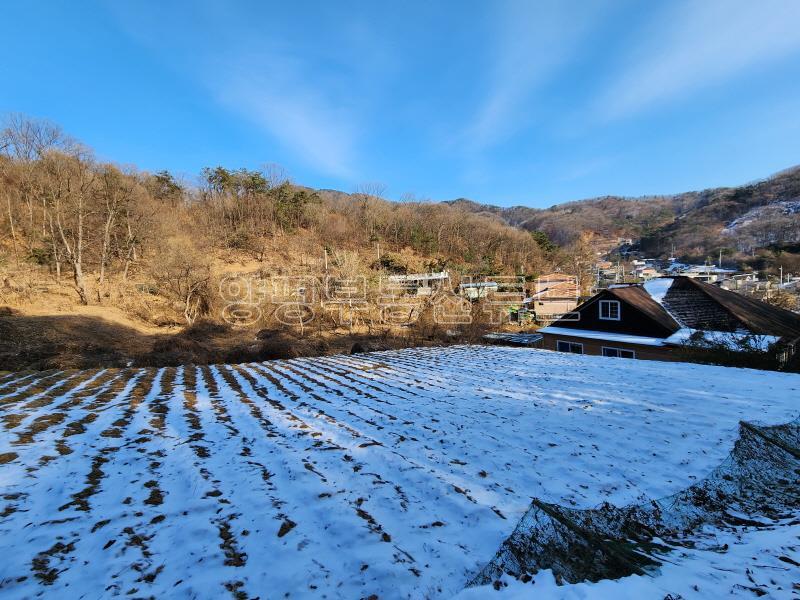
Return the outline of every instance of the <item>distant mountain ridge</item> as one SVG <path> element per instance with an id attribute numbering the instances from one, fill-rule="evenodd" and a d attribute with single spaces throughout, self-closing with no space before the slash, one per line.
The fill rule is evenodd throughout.
<path id="1" fill-rule="evenodd" d="M 760 181 L 736 187 L 723 187 L 670 195 L 635 198 L 609 196 L 569 202 L 542 209 L 519 206 L 506 208 L 482 204 L 463 198 L 447 202 L 474 212 L 495 216 L 512 225 L 531 231 L 543 231 L 556 243 L 565 244 L 575 240 L 585 230 L 607 239 L 616 237 L 639 239 L 643 249 L 655 255 L 670 253 L 672 244 L 684 254 L 697 256 L 716 252 L 720 249 L 743 252 L 770 245 L 793 244 L 800 242 L 800 166 L 795 166 Z"/>

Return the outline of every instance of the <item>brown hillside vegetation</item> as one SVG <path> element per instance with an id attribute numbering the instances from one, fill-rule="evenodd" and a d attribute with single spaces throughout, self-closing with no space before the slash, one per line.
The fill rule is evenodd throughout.
<path id="1" fill-rule="evenodd" d="M 443 333 L 418 324 L 415 329 L 383 327 L 379 315 L 378 288 L 381 278 L 391 274 L 448 270 L 456 280 L 461 275 L 539 274 L 558 267 L 588 269 L 592 259 L 585 243 L 561 250 L 543 246 L 534 236 L 491 215 L 479 215 L 459 207 L 422 201 L 390 202 L 383 199 L 381 185 L 365 185 L 353 194 L 314 190 L 293 184 L 274 164 L 258 170 L 205 168 L 195 184 L 179 181 L 169 172 L 149 173 L 96 160 L 91 151 L 50 123 L 11 115 L 0 133 L 0 304 L 14 311 L 0 317 L 4 340 L 2 368 L 73 366 L 112 364 L 232 360 L 237 353 L 243 357 L 304 354 L 352 345 L 354 336 L 364 335 L 393 346 L 429 342 Z M 357 279 L 367 282 L 366 303 L 346 313 L 319 312 L 311 323 L 285 321 L 277 301 L 263 300 L 259 317 L 245 327 L 181 332 L 201 320 L 220 325 L 230 299 L 220 292 L 231 273 L 249 286 L 294 277 Z M 269 349 L 251 347 L 259 330 L 280 330 L 286 338 Z M 303 287 L 305 294 L 322 294 L 319 283 Z"/>
<path id="2" fill-rule="evenodd" d="M 638 238 L 646 252 L 665 254 L 674 243 L 680 256 L 703 258 L 718 251 L 755 267 L 795 272 L 800 264 L 800 210 L 792 212 L 800 195 L 800 168 L 748 186 L 644 199 L 605 198 L 571 203 L 541 210 L 519 207 L 504 209 L 470 202 L 386 201 L 380 184 L 365 184 L 353 193 L 311 189 L 291 182 L 281 168 L 271 164 L 256 170 L 215 167 L 204 169 L 195 182 L 180 181 L 167 171 L 151 173 L 96 160 L 92 152 L 53 124 L 14 115 L 6 118 L 0 137 L 0 303 L 8 313 L 0 316 L 0 369 L 230 361 L 344 351 L 356 343 L 371 349 L 474 339 L 488 325 L 481 307 L 472 307 L 473 326 L 439 326 L 432 317 L 437 295 L 406 309 L 398 322 L 385 320 L 385 283 L 391 274 L 449 271 L 451 293 L 461 277 L 515 275 L 530 279 L 547 272 L 562 271 L 589 282 L 598 250 L 610 248 L 617 236 Z M 363 297 L 336 310 L 324 305 L 338 282 L 362 282 Z M 281 333 L 258 338 L 260 330 Z"/>
<path id="3" fill-rule="evenodd" d="M 773 248 L 780 253 L 800 243 L 800 167 L 793 167 L 761 181 L 737 187 L 711 189 L 674 195 L 631 198 L 612 196 L 566 203 L 546 209 L 537 209 L 521 206 L 502 208 L 479 204 L 461 199 L 451 204 L 479 214 L 497 216 L 510 224 L 532 231 L 541 230 L 559 245 L 574 242 L 581 233 L 588 231 L 605 238 L 619 237 L 641 239 L 642 250 L 653 256 L 668 256 L 674 246 L 678 254 L 688 259 L 704 260 L 706 256 L 715 256 L 722 248 L 728 255 L 753 256 L 759 248 Z"/>

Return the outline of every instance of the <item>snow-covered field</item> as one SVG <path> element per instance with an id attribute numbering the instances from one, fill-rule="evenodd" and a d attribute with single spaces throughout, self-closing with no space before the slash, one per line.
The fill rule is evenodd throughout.
<path id="1" fill-rule="evenodd" d="M 737 436 L 739 419 L 781 424 L 800 414 L 800 376 L 684 364 L 590 357 L 519 348 L 462 346 L 212 367 L 92 371 L 9 376 L 0 381 L 0 597 L 98 598 L 117 595 L 196 598 L 235 597 L 417 598 L 452 597 L 489 561 L 534 498 L 575 507 L 593 507 L 604 501 L 618 505 L 672 494 L 703 478 L 727 456 Z M 585 593 L 578 588 L 549 586 L 543 578 L 523 589 L 539 597 Z M 780 530 L 795 548 L 780 552 L 800 563 L 799 528 Z M 756 568 L 714 553 L 719 569 Z M 794 572 L 799 568 L 777 558 L 768 568 Z M 627 580 L 642 585 L 639 577 L 608 583 L 618 597 Z M 693 591 L 690 564 L 680 584 Z M 471 598 L 495 593 L 490 588 L 467 591 Z"/>

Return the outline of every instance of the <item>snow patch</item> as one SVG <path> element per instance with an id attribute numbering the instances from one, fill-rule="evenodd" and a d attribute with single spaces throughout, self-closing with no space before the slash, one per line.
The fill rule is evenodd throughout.
<path id="1" fill-rule="evenodd" d="M 660 338 L 618 333 L 552 326 L 547 326 L 537 330 L 537 333 L 545 333 L 555 335 L 578 337 L 597 340 L 623 343 L 644 345 L 651 346 L 662 346 L 664 343 L 664 339 Z"/>
<path id="2" fill-rule="evenodd" d="M 664 343 L 668 345 L 686 345 L 704 347 L 721 345 L 731 350 L 740 350 L 743 346 L 764 352 L 768 351 L 770 347 L 780 341 L 780 337 L 765 335 L 759 335 L 748 332 L 731 332 L 699 330 L 688 328 L 681 328 L 666 339 Z"/>

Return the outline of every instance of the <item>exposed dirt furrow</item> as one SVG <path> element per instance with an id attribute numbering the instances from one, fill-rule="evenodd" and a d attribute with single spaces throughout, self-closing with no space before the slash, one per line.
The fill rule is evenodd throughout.
<path id="1" fill-rule="evenodd" d="M 91 371 L 81 375 L 77 375 L 68 382 L 76 384 L 71 388 L 65 391 L 63 386 L 55 388 L 25 406 L 30 410 L 36 410 L 31 414 L 36 415 L 22 430 L 17 432 L 17 437 L 12 443 L 16 445 L 26 445 L 33 444 L 37 438 L 51 430 L 56 428 L 69 419 L 71 411 L 75 410 L 86 399 L 92 397 L 105 387 L 111 380 L 118 376 L 116 372 Z"/>
<path id="2" fill-rule="evenodd" d="M 324 384 L 316 379 L 316 372 L 291 370 L 296 374 L 317 385 L 322 385 L 345 401 L 341 402 L 334 402 L 335 409 L 329 409 L 329 414 L 339 420 L 356 420 L 363 425 L 365 431 L 371 431 L 370 435 L 377 443 L 392 445 L 399 441 L 407 441 L 404 433 L 407 425 L 412 422 L 409 418 L 409 411 L 413 419 L 419 420 L 418 411 L 410 411 L 406 407 L 403 403 L 399 402 L 394 407 L 394 414 L 385 411 L 372 405 L 373 395 L 365 395 L 361 401 L 354 396 L 360 395 L 358 389 L 350 387 L 338 389 L 338 383 L 335 377 L 330 376 L 325 379 L 330 385 Z M 354 411 L 351 406 L 359 407 L 370 412 L 365 415 Z M 436 418 L 428 417 L 432 422 L 436 422 Z"/>
<path id="3" fill-rule="evenodd" d="M 396 373 L 405 375 L 413 381 L 419 380 L 420 372 L 417 367 L 420 363 L 424 364 L 430 375 L 423 380 L 425 385 L 434 388 L 447 389 L 451 386 L 448 378 L 444 377 L 443 365 L 448 364 L 437 358 L 437 352 L 431 353 L 426 357 L 426 349 L 413 349 L 415 350 L 404 355 L 392 356 L 391 361 L 391 367 Z M 362 363 L 371 360 L 364 355 L 341 356 L 340 358 L 355 363 Z M 446 356 L 448 360 L 452 360 L 449 348 L 438 349 Z M 367 371 L 374 370 L 366 366 Z M 464 357 L 466 361 L 469 357 Z"/>
<path id="4" fill-rule="evenodd" d="M 130 371 L 121 374 L 94 396 L 93 402 L 85 407 L 80 418 L 67 424 L 61 431 L 49 431 L 43 439 L 34 444 L 17 447 L 26 465 L 26 477 L 22 482 L 36 482 L 54 476 L 56 471 L 71 479 L 86 467 L 80 468 L 85 462 L 86 457 L 94 453 L 100 433 L 115 416 L 105 406 L 116 400 L 115 406 L 119 408 L 138 377 L 138 373 Z M 89 412 L 90 405 L 99 411 Z"/>
<path id="5" fill-rule="evenodd" d="M 119 451 L 120 445 L 108 444 L 98 450 L 91 460 L 91 468 L 85 479 L 86 486 L 74 494 L 71 501 L 61 506 L 59 510 L 66 510 L 70 508 L 87 512 L 91 509 L 90 499 L 99 491 L 104 474 L 102 467 L 110 460 L 109 456 Z M 102 438 L 118 439 L 122 438 L 130 425 L 138 406 L 151 390 L 158 373 L 155 369 L 144 370 L 143 376 L 136 383 L 128 395 L 128 400 L 122 416 L 99 434 Z"/>
<path id="6" fill-rule="evenodd" d="M 54 383 L 58 378 L 66 373 L 59 370 L 49 370 L 35 373 L 20 379 L 20 385 L 10 385 L 4 394 L 0 395 L 0 408 L 19 400 L 24 400 L 44 391 Z"/>
<path id="7" fill-rule="evenodd" d="M 63 404 L 77 404 L 80 408 L 73 406 L 69 411 L 49 413 L 58 416 L 54 419 L 46 419 L 42 421 L 37 418 L 27 430 L 20 433 L 18 438 L 13 442 L 26 450 L 26 461 L 30 463 L 35 460 L 35 464 L 28 467 L 27 471 L 30 477 L 42 468 L 53 463 L 59 463 L 74 452 L 73 445 L 76 437 L 87 433 L 87 427 L 98 418 L 98 411 L 107 404 L 121 395 L 131 379 L 132 373 L 116 371 L 108 373 L 101 383 L 97 378 L 93 379 L 91 389 L 86 386 L 80 390 L 80 400 L 74 397 Z M 82 407 L 81 403 L 92 401 Z M 64 398 L 71 397 L 65 394 Z"/>
<path id="8" fill-rule="evenodd" d="M 106 445 L 101 448 L 94 448 L 95 453 L 89 460 L 89 471 L 85 476 L 83 488 L 69 496 L 71 500 L 57 508 L 59 512 L 63 512 L 65 516 L 51 522 L 58 526 L 51 531 L 50 545 L 33 556 L 30 563 L 30 573 L 43 585 L 53 585 L 63 572 L 78 565 L 76 546 L 81 543 L 82 535 L 78 524 L 91 517 L 93 497 L 101 492 L 102 481 L 106 475 L 104 469 L 107 463 L 112 460 L 115 453 L 119 451 L 119 446 Z M 125 386 L 123 389 L 131 395 L 140 393 L 143 388 L 150 383 L 146 380 L 139 381 L 132 387 Z M 55 536 L 55 543 L 51 542 Z"/>
<path id="9" fill-rule="evenodd" d="M 119 503 L 121 510 L 113 523 L 97 523 L 107 540 L 102 549 L 105 557 L 128 556 L 129 568 L 108 574 L 101 566 L 94 567 L 97 575 L 110 583 L 106 591 L 111 594 L 150 597 L 155 586 L 171 586 L 176 594 L 187 595 L 208 594 L 210 590 L 181 586 L 189 569 L 204 568 L 203 559 L 212 559 L 212 553 L 206 552 L 193 563 L 191 555 L 175 554 L 174 549 L 184 536 L 197 534 L 219 536 L 220 555 L 228 556 L 237 549 L 235 541 L 226 531 L 226 527 L 237 515 L 230 513 L 231 502 L 220 492 L 214 475 L 200 464 L 200 457 L 188 448 L 189 435 L 182 424 L 193 422 L 189 414 L 183 414 L 182 405 L 196 399 L 196 368 L 160 369 L 153 379 L 151 389 L 134 403 L 134 411 L 125 413 L 130 425 L 121 432 L 120 449 L 106 466 L 108 483 L 95 500 L 113 504 L 115 493 L 112 483 L 129 495 Z M 208 516 L 204 527 L 196 513 Z M 196 421 L 194 425 L 202 431 L 202 424 Z M 186 389 L 187 381 L 192 390 Z"/>
<path id="10" fill-rule="evenodd" d="M 320 402 L 323 397 L 326 403 L 341 405 L 336 399 L 347 397 L 347 402 L 342 408 L 349 416 L 367 423 L 373 428 L 381 429 L 383 427 L 373 419 L 352 410 L 349 406 L 362 406 L 360 402 L 350 390 L 344 391 L 335 386 L 330 385 L 324 380 L 311 377 L 296 369 L 288 368 L 277 368 L 273 365 L 259 365 L 263 371 L 268 368 L 270 373 L 276 376 L 276 382 L 281 379 L 299 388 L 312 399 Z M 385 419 L 391 421 L 397 418 L 383 410 L 365 406 L 363 407 L 380 420 Z M 356 437 L 364 437 L 362 432 L 351 427 L 342 421 L 340 426 L 349 429 Z M 326 394 L 330 394 L 331 398 L 326 398 Z M 377 443 L 373 439 L 370 443 Z"/>
<path id="11" fill-rule="evenodd" d="M 101 379 L 100 384 L 110 376 L 107 371 L 99 370 L 87 370 L 67 373 L 59 385 L 52 387 L 45 393 L 38 397 L 20 405 L 19 410 L 28 411 L 34 411 L 38 409 L 49 407 L 56 401 L 84 397 L 83 391 L 87 389 L 91 390 L 97 385 L 93 385 L 96 380 Z M 66 403 L 53 408 L 60 410 L 65 410 L 73 404 Z"/>
<path id="12" fill-rule="evenodd" d="M 197 368 L 193 366 L 188 366 L 183 369 L 183 387 L 182 385 L 184 417 L 187 425 L 191 433 L 186 440 L 198 459 L 209 457 L 209 452 L 208 445 L 205 439 L 205 433 L 202 426 L 201 416 L 198 409 L 197 392 Z"/>
<path id="13" fill-rule="evenodd" d="M 153 540 L 160 530 L 164 515 L 160 512 L 167 492 L 160 486 L 162 465 L 167 455 L 167 448 L 159 439 L 165 436 L 165 418 L 174 389 L 177 368 L 165 368 L 160 370 L 153 381 L 152 388 L 130 414 L 128 426 L 120 433 L 124 441 L 121 446 L 132 458 L 127 470 L 128 477 L 133 477 L 127 488 L 136 492 L 126 499 L 134 512 L 121 515 L 126 518 L 118 538 L 123 540 L 124 548 L 138 557 L 131 564 L 131 569 L 138 575 L 119 589 L 129 595 L 139 593 L 142 589 L 156 580 L 164 569 L 163 557 L 156 557 L 151 550 Z M 114 459 L 116 465 L 119 461 L 119 453 Z"/>
<path id="14" fill-rule="evenodd" d="M 102 411 L 106 410 L 111 402 L 120 397 L 121 393 L 129 384 L 132 378 L 138 376 L 137 372 L 128 369 L 124 370 L 116 370 L 109 372 L 109 376 L 96 386 L 92 386 L 91 390 L 85 389 L 81 392 L 82 400 L 90 400 L 85 406 L 81 406 L 80 417 L 66 423 L 62 435 L 61 443 L 67 443 L 67 439 L 84 434 L 87 430 L 87 426 L 96 421 Z"/>
<path id="15" fill-rule="evenodd" d="M 426 453 L 431 457 L 430 461 L 409 460 L 408 456 L 410 448 L 418 441 L 416 437 L 407 434 L 404 426 L 423 423 L 422 428 L 436 435 L 443 426 L 443 431 L 449 430 L 451 425 L 458 427 L 463 416 L 447 409 L 441 410 L 442 399 L 440 395 L 427 391 L 417 396 L 422 397 L 430 395 L 433 405 L 440 409 L 429 412 L 417 410 L 408 411 L 403 404 L 398 403 L 398 415 L 402 417 L 400 427 L 393 428 L 390 423 L 385 423 L 386 431 L 382 431 L 385 426 L 380 426 L 374 435 L 384 433 L 382 437 L 393 436 L 393 441 L 385 440 L 395 460 L 407 464 L 415 469 L 425 469 L 431 473 L 435 473 L 434 477 L 439 480 L 444 487 L 450 487 L 474 505 L 478 502 L 470 495 L 460 475 L 469 464 L 457 458 L 463 455 L 459 448 L 447 450 L 441 446 L 422 445 L 426 452 L 421 454 L 423 457 Z M 490 507 L 497 517 L 506 518 L 496 504 L 500 502 L 500 498 L 496 498 Z M 442 414 L 451 414 L 452 418 L 449 423 L 441 423 Z M 376 425 L 372 420 L 362 418 L 360 422 L 365 422 L 369 425 Z M 354 401 L 351 393 L 347 398 L 348 404 Z M 352 422 L 353 411 L 346 411 Z M 415 406 L 426 405 L 416 401 Z M 286 361 L 294 364 L 298 361 Z M 335 414 L 337 410 L 330 413 Z"/>
<path id="16" fill-rule="evenodd" d="M 406 377 L 405 389 L 409 391 L 416 389 L 426 389 L 415 378 L 416 374 L 406 371 L 402 366 L 394 361 L 386 362 L 362 358 L 355 356 L 349 356 L 342 355 L 338 356 L 325 357 L 325 363 L 334 364 L 343 369 L 351 372 L 351 376 L 357 376 L 368 380 L 368 375 L 372 374 L 384 376 L 386 371 L 392 371 L 398 377 L 404 374 Z"/>
<path id="17" fill-rule="evenodd" d="M 299 386 L 303 386 L 303 379 L 311 385 L 310 389 L 318 388 L 325 392 L 341 397 L 346 397 L 350 403 L 361 406 L 374 413 L 379 421 L 393 421 L 398 419 L 395 415 L 387 410 L 396 411 L 396 406 L 392 403 L 384 400 L 373 394 L 360 390 L 353 386 L 342 384 L 334 377 L 324 372 L 295 366 L 289 363 L 278 366 L 272 365 L 274 371 L 282 372 Z M 374 420 L 369 420 L 369 424 L 380 429 L 384 426 Z M 365 419 L 364 415 L 353 414 L 359 418 Z M 380 404 L 382 408 L 377 408 L 374 404 Z M 364 398 L 363 403 L 358 397 Z M 385 404 L 391 408 L 386 409 Z"/>
<path id="18" fill-rule="evenodd" d="M 244 392 L 239 381 L 235 376 L 234 371 L 241 374 L 242 370 L 238 366 L 232 367 L 223 367 L 219 366 L 217 371 L 230 389 L 236 393 L 239 400 L 247 406 L 252 416 L 267 434 L 270 438 L 280 436 L 279 430 L 264 414 L 260 407 Z M 306 436 L 312 435 L 315 429 L 305 421 L 287 409 L 282 403 L 271 398 L 265 392 L 260 398 L 274 409 L 281 412 L 286 419 L 292 424 L 288 425 L 295 435 Z M 253 376 L 248 374 L 245 378 Z"/>
<path id="19" fill-rule="evenodd" d="M 352 374 L 352 369 L 344 367 L 332 360 L 319 359 L 312 361 L 305 359 L 299 359 L 290 362 L 294 365 L 299 365 L 313 373 L 318 373 L 326 378 L 332 379 L 342 386 L 357 392 L 367 398 L 383 398 L 392 397 L 404 403 L 417 394 L 406 389 L 395 388 L 390 390 L 385 386 L 376 385 L 371 379 L 360 379 Z M 373 392 L 365 392 L 366 388 Z"/>
<path id="20" fill-rule="evenodd" d="M 39 373 L 35 372 L 18 372 L 16 373 L 9 373 L 0 379 L 0 399 L 9 394 L 15 393 L 21 389 L 23 385 L 27 385 Z"/>
<path id="21" fill-rule="evenodd" d="M 301 393 L 295 393 L 289 386 L 296 386 L 295 380 L 281 372 L 273 369 L 268 369 L 262 364 L 253 364 L 245 366 L 258 378 L 262 378 L 289 401 L 294 403 L 294 410 L 303 414 L 316 421 L 322 419 L 331 425 L 345 432 L 350 437 L 363 443 L 363 436 L 359 430 L 349 425 L 342 419 L 337 419 L 317 405 L 307 402 L 301 389 Z M 285 405 L 274 400 L 269 400 L 278 411 L 290 412 Z M 259 392 L 268 399 L 271 395 L 265 386 L 259 382 L 258 384 Z M 319 400 L 320 396 L 317 394 L 311 398 L 326 405 L 334 405 L 334 401 L 330 399 Z"/>
<path id="22" fill-rule="evenodd" d="M 97 417 L 82 425 L 93 430 L 103 425 L 96 439 L 107 440 L 91 459 L 92 471 L 87 479 L 88 486 L 72 497 L 73 501 L 61 507 L 62 511 L 71 508 L 86 514 L 81 517 L 92 521 L 91 536 L 76 540 L 77 552 L 96 553 L 97 564 L 83 565 L 86 570 L 105 571 L 106 595 L 136 594 L 144 582 L 153 582 L 162 569 L 148 548 L 153 535 L 143 529 L 142 520 L 146 518 L 140 507 L 148 505 L 141 501 L 149 492 L 142 475 L 148 466 L 142 464 L 152 459 L 146 454 L 151 439 L 143 433 L 145 421 L 143 409 L 160 390 L 159 382 L 162 374 L 159 370 L 149 369 L 139 371 L 123 370 L 88 406 Z M 129 562 L 123 572 L 109 572 L 101 567 L 117 555 L 124 555 Z M 86 438 L 87 432 L 76 433 L 76 440 L 79 444 Z M 124 391 L 124 402 L 117 402 L 120 385 Z M 98 514 L 108 517 L 103 519 Z"/>
<path id="23" fill-rule="evenodd" d="M 405 426 L 422 418 L 424 423 L 437 423 L 443 414 L 449 413 L 464 417 L 465 411 L 457 411 L 457 401 L 448 399 L 453 393 L 445 394 L 438 391 L 434 392 L 424 386 L 417 386 L 417 390 L 403 402 L 396 402 L 394 416 L 402 420 Z M 387 369 L 380 371 L 380 375 L 363 372 L 353 369 L 357 376 L 366 381 L 371 381 L 374 387 L 392 390 L 398 390 L 409 387 L 406 381 L 392 369 Z M 419 398 L 430 398 L 436 402 L 429 405 L 419 402 Z M 365 404 L 370 404 L 366 400 Z M 422 426 L 431 428 L 426 425 Z"/>
<path id="24" fill-rule="evenodd" d="M 228 406 L 225 396 L 230 379 L 215 368 L 204 367 L 200 369 L 187 368 L 184 372 L 182 389 L 184 414 L 183 419 L 191 433 L 186 438 L 193 452 L 191 463 L 207 486 L 201 499 L 215 503 L 219 506 L 208 522 L 216 530 L 224 566 L 236 569 L 248 564 L 248 548 L 260 539 L 249 537 L 250 531 L 258 532 L 263 529 L 265 520 L 275 520 L 278 537 L 282 537 L 287 527 L 295 525 L 284 511 L 285 501 L 278 496 L 275 482 L 276 467 L 267 468 L 264 463 L 265 453 L 253 456 L 252 445 L 258 443 L 257 438 L 245 436 L 249 426 L 241 421 L 240 412 Z M 237 472 L 237 478 L 232 480 L 226 466 L 219 463 L 220 456 L 241 455 L 252 469 Z M 239 398 L 247 409 L 247 414 L 258 423 L 259 428 L 275 436 L 270 423 L 248 398 Z M 237 578 L 234 571 L 224 585 L 226 591 L 246 597 L 251 597 L 242 581 Z M 212 431 L 208 428 L 212 421 L 198 409 L 198 405 L 206 400 L 213 408 L 214 424 L 224 427 L 224 432 Z M 259 521 L 241 521 L 242 512 L 253 514 L 246 506 L 251 501 L 261 506 Z M 207 452 L 207 443 L 213 446 L 214 454 Z M 272 512 L 265 513 L 263 506 L 272 506 Z M 268 547 L 270 538 L 260 538 Z M 225 385 L 221 390 L 217 375 Z"/>
<path id="25" fill-rule="evenodd" d="M 70 376 L 76 373 L 58 371 L 46 376 L 39 378 L 18 390 L 3 397 L 0 401 L 0 411 L 7 412 L 12 410 L 16 410 L 16 405 L 23 402 L 28 402 L 56 389 L 63 388 Z"/>
<path id="26" fill-rule="evenodd" d="M 380 494 L 386 501 L 399 506 L 403 504 L 403 497 L 389 482 L 385 481 L 377 474 L 364 469 L 365 464 L 358 460 L 343 447 L 330 438 L 317 440 L 309 449 L 296 449 L 308 456 L 302 460 L 305 469 L 318 475 L 324 483 L 334 484 L 338 489 L 336 494 L 346 500 L 356 517 L 367 522 L 368 531 L 384 543 L 392 543 L 392 536 L 378 520 L 367 513 L 362 506 L 364 499 L 356 496 L 352 493 L 338 474 L 341 468 L 329 463 L 336 458 L 346 464 L 351 464 L 354 477 L 368 477 L 379 490 L 392 490 L 387 494 Z M 235 370 L 235 377 L 225 379 L 231 389 L 237 393 L 242 402 L 248 403 L 251 396 L 243 386 L 247 387 L 255 395 L 266 400 L 269 396 L 268 392 L 245 368 L 241 367 Z M 410 557 L 410 554 L 393 544 L 394 552 L 397 556 Z M 284 408 L 281 410 L 291 416 L 284 415 L 284 419 L 294 423 L 297 418 Z M 267 401 L 267 405 L 278 411 L 274 403 Z M 240 383 L 236 378 L 236 375 L 244 380 Z M 359 445 L 364 448 L 373 444 Z M 314 432 L 324 436 L 324 432 Z M 417 567 L 411 567 L 413 571 Z M 315 461 L 314 456 L 318 457 Z"/>
<path id="27" fill-rule="evenodd" d="M 224 425 L 231 435 L 238 435 L 239 431 L 232 425 L 232 421 L 221 398 L 219 388 L 213 373 L 208 365 L 200 367 L 200 369 L 205 387 L 211 403 L 211 407 L 216 417 L 217 421 Z"/>

